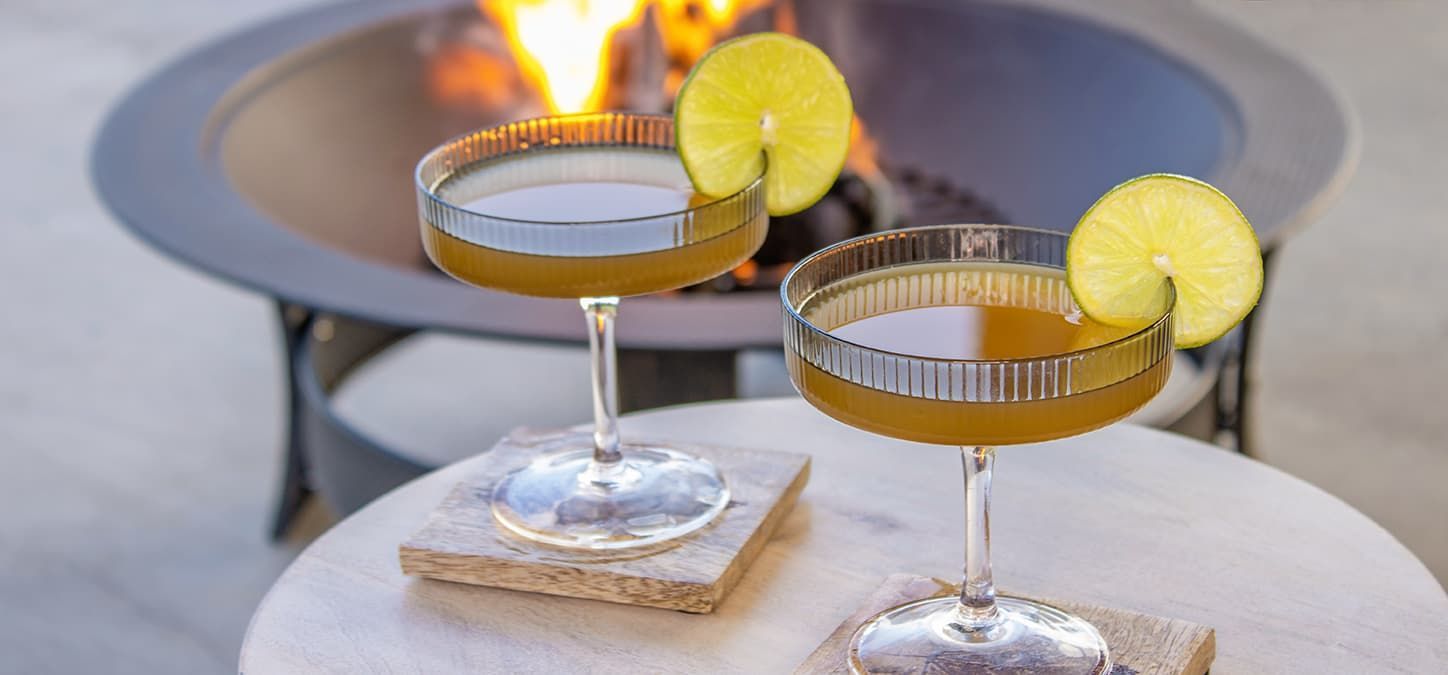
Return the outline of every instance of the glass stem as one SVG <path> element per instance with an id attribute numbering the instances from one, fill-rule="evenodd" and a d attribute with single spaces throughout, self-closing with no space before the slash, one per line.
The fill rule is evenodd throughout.
<path id="1" fill-rule="evenodd" d="M 990 447 L 962 447 L 961 452 L 964 474 L 965 498 L 965 567 L 957 611 L 958 629 L 967 632 L 984 632 L 1000 623 L 990 559 L 990 519 L 989 515 L 991 482 L 995 451 Z"/>
<path id="2" fill-rule="evenodd" d="M 620 435 L 618 431 L 617 380 L 616 355 L 614 327 L 619 301 L 617 297 L 582 298 L 579 303 L 585 311 L 588 323 L 592 374 L 592 395 L 594 416 L 592 481 L 603 483 L 613 482 L 609 478 L 621 469 Z"/>

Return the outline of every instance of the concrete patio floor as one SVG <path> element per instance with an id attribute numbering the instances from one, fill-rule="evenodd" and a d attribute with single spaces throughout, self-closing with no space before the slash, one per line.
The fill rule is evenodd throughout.
<path id="1" fill-rule="evenodd" d="M 122 231 L 98 204 L 85 175 L 90 140 L 107 107 L 137 79 L 187 47 L 256 20 L 309 3 L 290 0 L 215 2 L 9 0 L 0 7 L 0 79 L 8 90 L 0 110 L 0 384 L 0 673 L 215 673 L 235 671 L 237 649 L 252 609 L 301 544 L 271 546 L 264 537 L 282 433 L 281 360 L 268 303 L 167 261 Z M 1208 5 L 1305 59 L 1334 80 L 1359 113 L 1364 138 L 1360 169 L 1335 208 L 1285 250 L 1272 277 L 1262 340 L 1259 441 L 1264 460 L 1337 494 L 1394 532 L 1444 581 L 1448 575 L 1448 423 L 1440 393 L 1448 379 L 1447 232 L 1437 200 L 1448 179 L 1448 3 L 1426 0 L 1214 0 Z M 476 341 L 437 338 L 418 345 L 388 366 L 475 393 L 479 412 L 493 402 L 494 416 L 457 414 L 440 444 L 487 437 L 515 423 L 560 424 L 585 418 L 582 354 L 563 348 L 508 348 Z M 545 366 L 578 376 L 559 385 L 568 404 L 544 411 L 517 403 L 458 373 L 507 368 L 516 373 Z M 379 431 L 415 440 L 428 429 L 429 402 L 375 386 L 349 393 L 347 407 L 380 421 Z"/>

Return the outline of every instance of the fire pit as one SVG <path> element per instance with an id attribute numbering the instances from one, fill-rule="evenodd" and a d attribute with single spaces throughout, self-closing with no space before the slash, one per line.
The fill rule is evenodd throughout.
<path id="1" fill-rule="evenodd" d="M 736 351 L 779 347 L 779 300 L 768 290 L 794 259 L 835 240 L 872 229 L 933 222 L 1004 221 L 1067 229 L 1095 196 L 1124 178 L 1155 170 L 1201 175 L 1232 195 L 1254 223 L 1268 252 L 1314 215 L 1347 176 L 1356 136 L 1340 104 L 1316 78 L 1273 49 L 1191 5 L 1181 3 L 961 2 L 858 0 L 735 1 L 657 0 L 615 30 L 606 91 L 559 92 L 530 79 L 520 18 L 482 12 L 465 0 L 422 4 L 364 0 L 289 15 L 205 46 L 140 84 L 113 112 L 96 143 L 93 171 L 99 192 L 118 218 L 145 240 L 183 261 L 276 298 L 286 331 L 293 395 L 289 477 L 278 523 L 283 525 L 310 485 L 344 512 L 424 468 L 406 454 L 372 443 L 331 412 L 326 393 L 359 363 L 415 330 L 441 330 L 524 340 L 579 342 L 583 338 L 575 303 L 530 299 L 469 289 L 434 272 L 420 249 L 410 175 L 415 159 L 440 141 L 465 130 L 541 113 L 562 99 L 661 111 L 688 60 L 721 35 L 767 28 L 795 31 L 829 51 L 850 82 L 861 122 L 849 171 L 821 206 L 775 226 L 760 256 L 734 273 L 686 292 L 631 300 L 619 336 L 625 373 L 660 376 L 623 383 L 626 408 L 732 395 Z M 1220 365 L 1238 360 L 1248 342 L 1241 337 L 1190 358 L 1206 397 Z M 1215 388 L 1229 404 L 1240 400 L 1245 377 Z M 1232 404 L 1208 425 L 1240 428 Z M 727 3 L 734 14 L 709 14 Z"/>

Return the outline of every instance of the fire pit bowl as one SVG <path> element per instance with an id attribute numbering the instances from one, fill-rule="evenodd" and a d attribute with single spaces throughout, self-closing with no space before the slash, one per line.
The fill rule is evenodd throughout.
<path id="1" fill-rule="evenodd" d="M 287 486 L 278 523 L 283 525 L 311 485 L 344 512 L 424 468 L 421 462 L 360 436 L 328 408 L 327 392 L 359 363 L 414 330 L 439 330 L 522 340 L 577 342 L 584 338 L 576 303 L 518 297 L 467 288 L 436 273 L 421 252 L 410 175 L 418 156 L 452 134 L 509 120 L 518 108 L 445 100 L 429 89 L 436 39 L 487 21 L 467 0 L 416 3 L 363 0 L 303 11 L 232 35 L 190 53 L 136 87 L 109 116 L 95 146 L 92 169 L 99 193 L 120 221 L 157 248 L 187 263 L 275 298 L 287 332 L 294 400 Z M 1347 177 L 1357 138 L 1343 106 L 1320 81 L 1291 59 L 1192 4 L 1144 2 L 857 0 L 794 0 L 793 13 L 800 34 L 828 50 L 845 74 L 904 216 L 891 224 L 977 220 L 996 212 L 1017 223 L 1068 230 L 1094 197 L 1126 177 L 1168 170 L 1203 177 L 1232 195 L 1255 225 L 1268 252 L 1316 215 Z M 631 300 L 618 337 L 626 374 L 663 373 L 686 366 L 690 377 L 624 382 L 626 407 L 731 395 L 736 351 L 779 347 L 780 323 L 777 295 L 746 293 L 675 294 Z M 1245 350 L 1244 338 L 1191 357 L 1205 379 Z M 1241 383 L 1216 388 L 1239 400 Z"/>

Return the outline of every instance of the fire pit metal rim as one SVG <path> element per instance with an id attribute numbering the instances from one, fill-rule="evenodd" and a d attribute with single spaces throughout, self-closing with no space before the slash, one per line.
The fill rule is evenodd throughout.
<path id="1" fill-rule="evenodd" d="M 363 0 L 304 10 L 235 33 L 190 52 L 137 86 L 108 116 L 97 137 L 90 167 L 96 190 L 115 217 L 140 238 L 174 258 L 207 272 L 292 303 L 384 324 L 531 340 L 577 342 L 576 304 L 483 292 L 437 277 L 374 264 L 314 243 L 263 216 L 230 187 L 209 144 L 226 120 L 218 101 L 234 105 L 245 98 L 233 88 L 249 78 L 261 87 L 268 66 L 300 49 L 326 50 L 328 43 L 404 15 L 456 6 L 458 0 L 429 0 L 400 6 L 387 0 Z M 1236 27 L 1193 6 L 1173 3 L 1129 3 L 1078 4 L 1062 0 L 1029 0 L 1025 8 L 1053 11 L 1141 41 L 1205 78 L 1238 101 L 1242 138 L 1232 139 L 1222 163 L 1228 167 L 1210 178 L 1235 198 L 1257 225 L 1264 248 L 1271 248 L 1321 212 L 1350 175 L 1358 150 L 1358 128 L 1338 95 L 1304 67 Z M 773 293 L 754 296 L 630 299 L 619 343 L 636 348 L 729 349 L 778 346 L 780 314 Z M 927 0 L 905 0 L 911 4 L 941 5 Z"/>
<path id="2" fill-rule="evenodd" d="M 1185 70 L 1201 75 L 1229 104 L 1223 107 L 1235 116 L 1237 138 L 1231 138 L 1218 165 L 1231 165 L 1233 170 L 1210 177 L 1253 218 L 1263 250 L 1269 253 L 1322 215 L 1345 188 L 1356 169 L 1361 153 L 1360 123 L 1345 94 L 1316 69 L 1195 3 L 1160 3 L 1117 0 L 1095 3 L 1074 3 L 1057 0 L 1014 0 L 1021 6 L 1049 8 L 1123 34 L 1159 52 Z M 1189 17 L 1197 30 L 1163 31 L 1173 17 Z M 1315 160 L 1294 166 L 1298 152 L 1308 141 L 1317 146 Z M 1009 5 L 1013 0 L 974 0 Z M 1323 106 L 1304 103 L 1315 96 Z M 933 2 L 937 0 L 903 0 L 907 2 Z"/>

